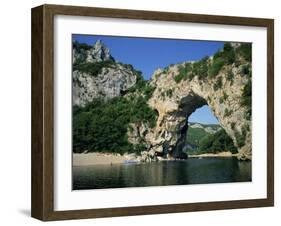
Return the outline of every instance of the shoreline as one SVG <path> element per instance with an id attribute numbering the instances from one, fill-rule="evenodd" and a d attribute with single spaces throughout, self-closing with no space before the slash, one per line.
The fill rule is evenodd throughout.
<path id="1" fill-rule="evenodd" d="M 238 155 L 238 153 L 234 154 L 233 154 L 230 152 L 222 152 L 218 153 L 215 154 L 213 153 L 208 153 L 193 155 L 188 155 L 188 158 L 201 158 L 216 157 L 237 157 Z"/>
<path id="2" fill-rule="evenodd" d="M 77 166 L 81 166 L 102 165 L 108 165 L 119 164 L 130 163 L 130 161 L 134 163 L 141 162 L 135 154 L 128 154 L 120 155 L 122 154 L 108 153 L 92 152 L 90 153 L 73 153 L 72 163 L 74 167 Z M 202 158 L 221 157 L 236 157 L 239 155 L 237 154 L 233 154 L 230 152 L 221 152 L 216 154 L 212 153 L 207 153 L 195 155 L 188 155 L 188 158 Z M 178 159 L 160 159 L 157 161 L 176 161 L 180 159 Z"/>
<path id="3" fill-rule="evenodd" d="M 72 158 L 73 156 L 72 160 L 73 166 L 88 166 L 92 165 L 117 164 L 122 164 L 126 161 L 131 160 L 133 159 L 128 157 L 130 157 L 130 155 L 125 155 L 109 153 L 105 153 L 93 152 L 91 153 L 73 153 Z"/>

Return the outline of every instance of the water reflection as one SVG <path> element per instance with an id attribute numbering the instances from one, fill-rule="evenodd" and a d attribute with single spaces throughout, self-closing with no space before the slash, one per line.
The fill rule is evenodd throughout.
<path id="1" fill-rule="evenodd" d="M 251 162 L 241 162 L 234 158 L 212 158 L 198 159 L 194 158 L 183 161 L 174 161 L 123 165 L 125 164 L 87 166 L 77 167 L 73 167 L 73 189 L 93 189 L 110 188 L 133 187 L 157 186 L 170 185 L 203 184 L 208 183 L 215 183 L 238 182 L 251 181 Z"/>

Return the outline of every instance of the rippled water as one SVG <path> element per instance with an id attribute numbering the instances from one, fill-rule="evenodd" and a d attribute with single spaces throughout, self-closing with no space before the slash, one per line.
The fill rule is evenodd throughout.
<path id="1" fill-rule="evenodd" d="M 205 158 L 201 159 L 195 158 L 191 158 L 183 161 L 170 161 L 136 164 L 123 164 L 107 165 L 85 166 L 73 167 L 73 189 L 97 189 L 112 188 L 135 187 L 153 186 L 176 185 L 198 184 L 213 183 L 242 182 L 251 181 L 251 161 L 239 161 L 235 158 Z"/>

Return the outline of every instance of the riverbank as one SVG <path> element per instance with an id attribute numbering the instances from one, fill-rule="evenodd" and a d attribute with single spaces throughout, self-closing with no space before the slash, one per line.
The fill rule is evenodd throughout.
<path id="1" fill-rule="evenodd" d="M 73 166 L 82 166 L 93 165 L 112 164 L 120 164 L 127 160 L 127 157 L 119 154 L 111 154 L 94 152 L 92 153 L 83 153 L 79 154 L 75 153 L 73 155 Z"/>
<path id="2" fill-rule="evenodd" d="M 188 155 L 189 158 L 200 158 L 215 157 L 236 157 L 239 155 L 237 154 L 232 154 L 231 152 L 227 152 L 228 151 L 224 152 L 220 152 L 215 154 L 213 153 L 207 153 L 195 155 Z"/>
<path id="3" fill-rule="evenodd" d="M 88 166 L 92 165 L 115 164 L 120 164 L 125 163 L 129 161 L 137 162 L 141 162 L 141 159 L 134 154 L 126 154 L 122 155 L 118 154 L 108 153 L 93 152 L 91 153 L 74 153 L 73 156 L 73 166 Z M 195 155 L 188 155 L 188 158 L 198 158 L 219 157 L 237 157 L 238 154 L 233 154 L 230 152 L 221 152 L 216 154 L 212 153 L 207 153 Z M 158 161 L 167 161 L 171 160 L 173 161 L 176 159 L 166 159 L 159 157 L 158 156 Z"/>

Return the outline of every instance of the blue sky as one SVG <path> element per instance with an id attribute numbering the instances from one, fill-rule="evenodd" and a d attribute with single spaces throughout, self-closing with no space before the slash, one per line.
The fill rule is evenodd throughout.
<path id="1" fill-rule="evenodd" d="M 218 120 L 216 118 L 213 114 L 209 107 L 206 105 L 202 107 L 197 109 L 196 111 L 192 113 L 188 119 L 189 122 L 199 122 L 205 124 L 219 124 Z"/>
<path id="2" fill-rule="evenodd" d="M 223 47 L 224 42 L 204 41 L 180 40 L 145 38 L 138 38 L 124 37 L 110 36 L 88 35 L 73 35 L 73 39 L 82 43 L 86 43 L 92 45 L 99 39 L 109 48 L 113 57 L 117 60 L 123 63 L 131 64 L 138 70 L 142 71 L 145 79 L 149 79 L 154 71 L 158 68 L 163 68 L 173 63 L 173 64 L 191 60 L 198 60 L 206 56 L 212 55 L 219 49 Z"/>
<path id="3" fill-rule="evenodd" d="M 183 40 L 167 39 L 121 37 L 113 36 L 89 35 L 79 35 L 73 34 L 73 39 L 81 43 L 85 43 L 92 45 L 99 39 L 109 48 L 113 57 L 120 62 L 133 65 L 135 69 L 142 71 L 143 75 L 145 79 L 150 79 L 153 72 L 158 68 L 163 68 L 171 64 L 180 63 L 185 61 L 198 60 L 206 56 L 212 55 L 223 47 L 224 42 L 206 41 Z M 191 115 L 189 121 L 205 123 L 218 123 L 216 119 L 212 114 L 208 106 L 204 106 Z"/>

